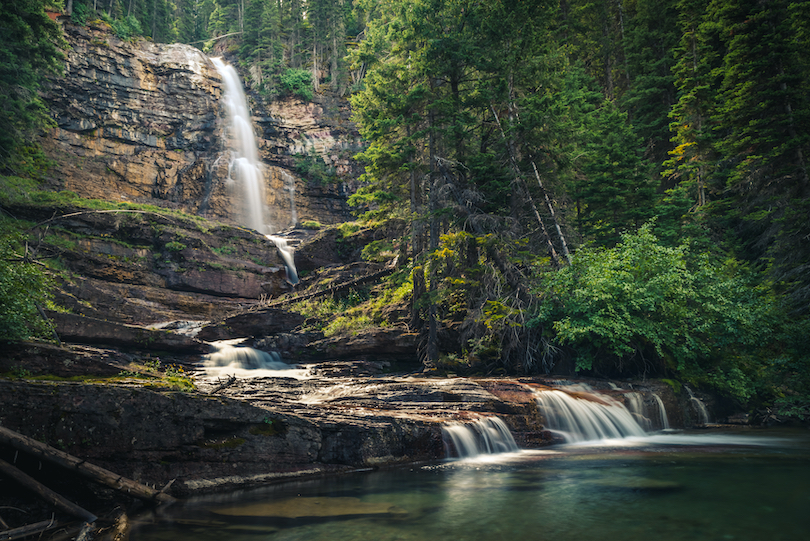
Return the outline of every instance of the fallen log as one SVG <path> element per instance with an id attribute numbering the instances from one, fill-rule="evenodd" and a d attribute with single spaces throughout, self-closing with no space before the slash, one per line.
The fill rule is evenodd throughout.
<path id="1" fill-rule="evenodd" d="M 4 427 L 0 426 L 0 442 L 75 472 L 87 478 L 114 489 L 142 500 L 169 503 L 175 501 L 173 497 L 93 464 L 47 445 L 32 438 L 23 435 Z"/>
<path id="2" fill-rule="evenodd" d="M 0 541 L 10 541 L 45 532 L 46 531 L 60 526 L 60 523 L 53 520 L 47 520 L 35 523 L 34 523 L 20 527 L 3 531 L 0 531 Z"/>
<path id="3" fill-rule="evenodd" d="M 63 512 L 91 523 L 98 518 L 90 512 L 75 504 L 15 467 L 4 460 L 0 459 L 0 473 L 12 479 L 24 487 L 33 492 L 43 500 Z"/>

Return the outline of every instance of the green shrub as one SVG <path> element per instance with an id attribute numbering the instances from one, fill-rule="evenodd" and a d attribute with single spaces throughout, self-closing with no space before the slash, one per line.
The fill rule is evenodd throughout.
<path id="1" fill-rule="evenodd" d="M 2 220 L 0 224 L 0 340 L 9 341 L 18 341 L 46 335 L 50 330 L 48 323 L 40 317 L 37 305 L 43 306 L 48 299 L 51 282 L 40 267 L 26 260 L 24 256 L 25 250 L 21 241 L 22 237 L 7 220 Z"/>
<path id="2" fill-rule="evenodd" d="M 178 252 L 184 250 L 186 247 L 186 245 L 180 242 L 174 241 L 170 241 L 172 242 L 168 242 L 165 246 L 166 249 L 173 252 Z"/>
<path id="3" fill-rule="evenodd" d="M 311 101 L 313 97 L 312 80 L 312 74 L 307 70 L 290 68 L 280 75 L 280 87 L 283 92 L 292 95 L 296 95 L 305 101 Z"/>
<path id="4" fill-rule="evenodd" d="M 575 349 L 577 370 L 610 375 L 645 372 L 664 373 L 671 370 L 685 371 L 716 386 L 720 383 L 737 397 L 744 398 L 750 394 L 750 378 L 737 369 L 743 366 L 740 356 L 767 341 L 774 331 L 766 322 L 774 320 L 775 303 L 772 296 L 734 259 L 719 262 L 704 254 L 692 255 L 685 246 L 670 248 L 661 245 L 651 231 L 651 224 L 647 224 L 634 234 L 625 234 L 619 244 L 611 249 L 583 248 L 576 255 L 572 265 L 552 275 L 546 285 L 545 298 L 537 315 L 530 323 L 551 326 L 556 333 L 556 341 Z"/>

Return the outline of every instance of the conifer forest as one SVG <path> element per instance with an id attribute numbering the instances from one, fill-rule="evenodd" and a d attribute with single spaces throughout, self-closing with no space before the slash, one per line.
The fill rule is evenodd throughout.
<path id="1" fill-rule="evenodd" d="M 400 268 L 387 282 L 389 289 L 407 293 L 410 328 L 423 337 L 416 353 L 425 369 L 470 374 L 576 373 L 596 377 L 664 377 L 712 389 L 740 403 L 768 405 L 797 418 L 810 418 L 810 180 L 810 0 L 19 0 L 0 4 L 0 172 L 7 178 L 34 178 L 48 165 L 37 149 L 37 136 L 54 122 L 37 93 L 42 77 L 60 72 L 62 37 L 42 8 L 65 11 L 77 25 L 101 19 L 121 38 L 190 44 L 211 55 L 225 55 L 238 69 L 250 94 L 266 101 L 293 95 L 306 102 L 325 94 L 350 102 L 352 119 L 365 142 L 355 157 L 365 168 L 350 202 L 359 222 L 381 226 L 396 222 L 402 233 L 368 247 L 397 253 Z M 50 282 L 37 265 L 17 261 L 24 237 L 4 219 L 0 320 L 14 340 L 42 333 L 29 299 L 47 295 Z"/>

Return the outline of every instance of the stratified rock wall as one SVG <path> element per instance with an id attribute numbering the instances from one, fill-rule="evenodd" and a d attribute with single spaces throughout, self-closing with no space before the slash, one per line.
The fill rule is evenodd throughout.
<path id="1" fill-rule="evenodd" d="M 239 222 L 240 195 L 228 178 L 229 160 L 223 118 L 226 109 L 220 106 L 221 79 L 211 60 L 194 46 L 156 44 L 143 40 L 127 42 L 114 37 L 105 25 L 82 27 L 63 23 L 68 44 L 64 76 L 48 80 L 43 95 L 58 126 L 42 139 L 47 154 L 57 162 L 49 177 L 51 188 L 72 191 L 84 197 L 157 204 L 232 223 Z M 348 120 L 347 106 L 303 103 L 291 98 L 276 102 L 254 101 L 255 123 L 265 169 L 267 203 L 272 210 L 271 225 L 277 230 L 293 224 L 289 187 L 293 187 L 298 220 L 313 220 L 328 224 L 345 221 L 349 216 L 346 200 L 359 171 L 351 158 L 360 141 L 356 130 Z M 328 183 L 301 179 L 298 168 L 301 156 L 313 154 L 338 174 Z"/>
<path id="2" fill-rule="evenodd" d="M 55 188 L 71 190 L 82 196 L 102 199 L 147 202 L 155 200 L 196 212 L 208 193 L 207 171 L 221 146 L 218 122 L 220 83 L 216 69 L 205 55 L 193 47 L 182 45 L 158 45 L 142 40 L 134 44 L 122 41 L 110 34 L 106 28 L 74 26 L 66 23 L 65 32 L 70 46 L 67 51 L 64 77 L 50 80 L 44 95 L 58 126 L 44 141 L 46 151 L 58 162 L 51 179 Z"/>

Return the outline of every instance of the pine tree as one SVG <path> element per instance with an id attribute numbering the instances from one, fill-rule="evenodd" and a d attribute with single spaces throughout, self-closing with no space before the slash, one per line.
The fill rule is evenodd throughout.
<path id="1" fill-rule="evenodd" d="M 19 174 L 26 173 L 30 165 L 30 154 L 38 132 L 52 124 L 46 108 L 37 94 L 41 77 L 48 73 L 58 72 L 61 68 L 62 55 L 58 47 L 64 44 L 60 29 L 44 12 L 46 2 L 42 0 L 21 0 L 0 3 L 0 34 L 4 37 L 0 42 L 0 169 Z"/>

